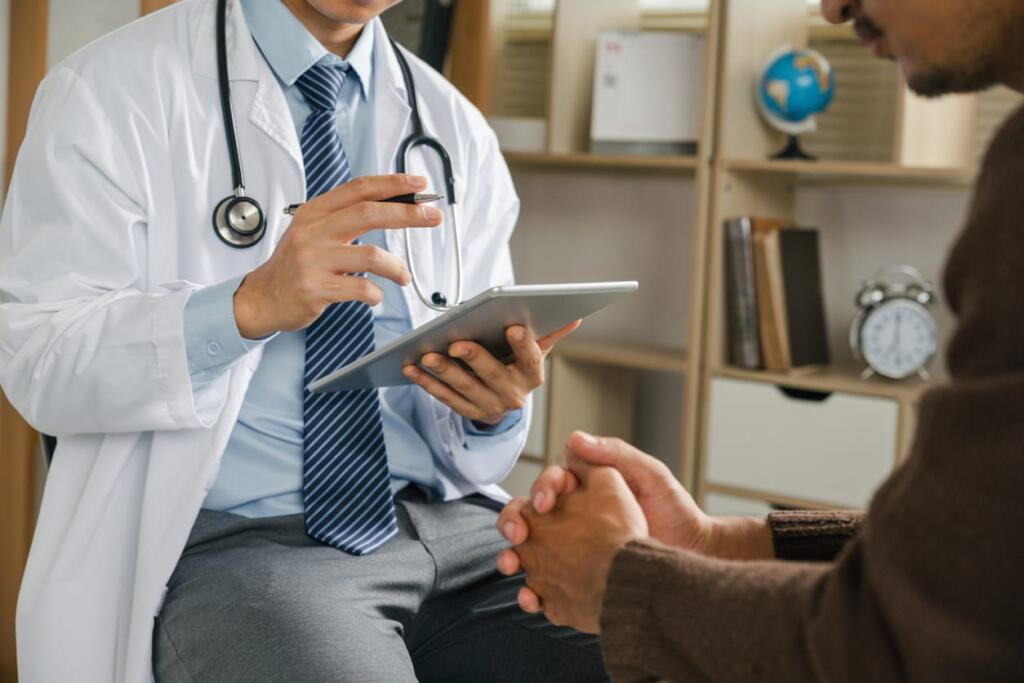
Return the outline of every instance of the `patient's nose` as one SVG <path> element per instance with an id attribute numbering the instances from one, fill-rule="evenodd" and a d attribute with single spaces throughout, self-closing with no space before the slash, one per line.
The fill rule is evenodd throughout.
<path id="1" fill-rule="evenodd" d="M 822 14 L 829 23 L 838 24 L 844 23 L 853 19 L 856 13 L 860 0 L 821 0 L 821 6 Z"/>

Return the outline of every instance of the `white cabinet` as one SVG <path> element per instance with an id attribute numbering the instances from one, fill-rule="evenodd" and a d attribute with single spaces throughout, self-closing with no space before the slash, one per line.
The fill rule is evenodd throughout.
<path id="1" fill-rule="evenodd" d="M 836 393 L 807 397 L 769 384 L 732 379 L 719 378 L 712 381 L 709 414 L 707 481 L 711 484 L 759 492 L 776 496 L 854 508 L 865 508 L 873 491 L 893 468 L 896 458 L 899 406 L 895 400 Z"/>

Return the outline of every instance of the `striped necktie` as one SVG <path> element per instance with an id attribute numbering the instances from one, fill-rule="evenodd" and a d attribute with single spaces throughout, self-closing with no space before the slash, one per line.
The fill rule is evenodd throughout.
<path id="1" fill-rule="evenodd" d="M 312 537 L 351 554 L 364 555 L 377 549 L 398 532 L 386 454 L 378 392 L 374 389 L 316 394 L 303 392 L 304 436 L 303 488 L 306 532 Z M 301 143 L 307 182 L 308 200 L 352 179 L 351 172 L 335 123 L 337 100 L 347 73 L 343 67 L 316 64 L 300 76 L 296 83 L 311 110 L 302 130 Z M 305 384 L 374 351 L 373 311 L 364 303 L 355 301 L 332 304 L 306 331 Z"/>

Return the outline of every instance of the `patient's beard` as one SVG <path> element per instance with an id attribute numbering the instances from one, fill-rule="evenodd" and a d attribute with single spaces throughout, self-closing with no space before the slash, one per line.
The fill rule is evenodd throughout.
<path id="1" fill-rule="evenodd" d="M 915 72 L 908 77 L 908 85 L 913 92 L 925 97 L 936 97 L 957 93 L 970 93 L 984 90 L 1000 83 L 1000 76 L 993 59 L 977 62 L 969 67 L 948 67 L 929 65 Z"/>

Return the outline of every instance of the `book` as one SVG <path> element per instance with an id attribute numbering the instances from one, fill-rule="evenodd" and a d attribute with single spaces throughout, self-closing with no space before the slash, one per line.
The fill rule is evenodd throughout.
<path id="1" fill-rule="evenodd" d="M 727 332 L 730 364 L 747 369 L 758 369 L 762 367 L 762 358 L 759 332 L 757 294 L 753 246 L 754 233 L 781 228 L 785 222 L 779 220 L 745 216 L 725 221 L 725 264 L 727 308 Z"/>
<path id="2" fill-rule="evenodd" d="M 830 358 L 828 344 L 821 275 L 819 233 L 816 229 L 787 228 L 755 233 L 753 239 L 758 318 L 763 365 L 766 370 L 780 371 L 827 364 Z"/>

